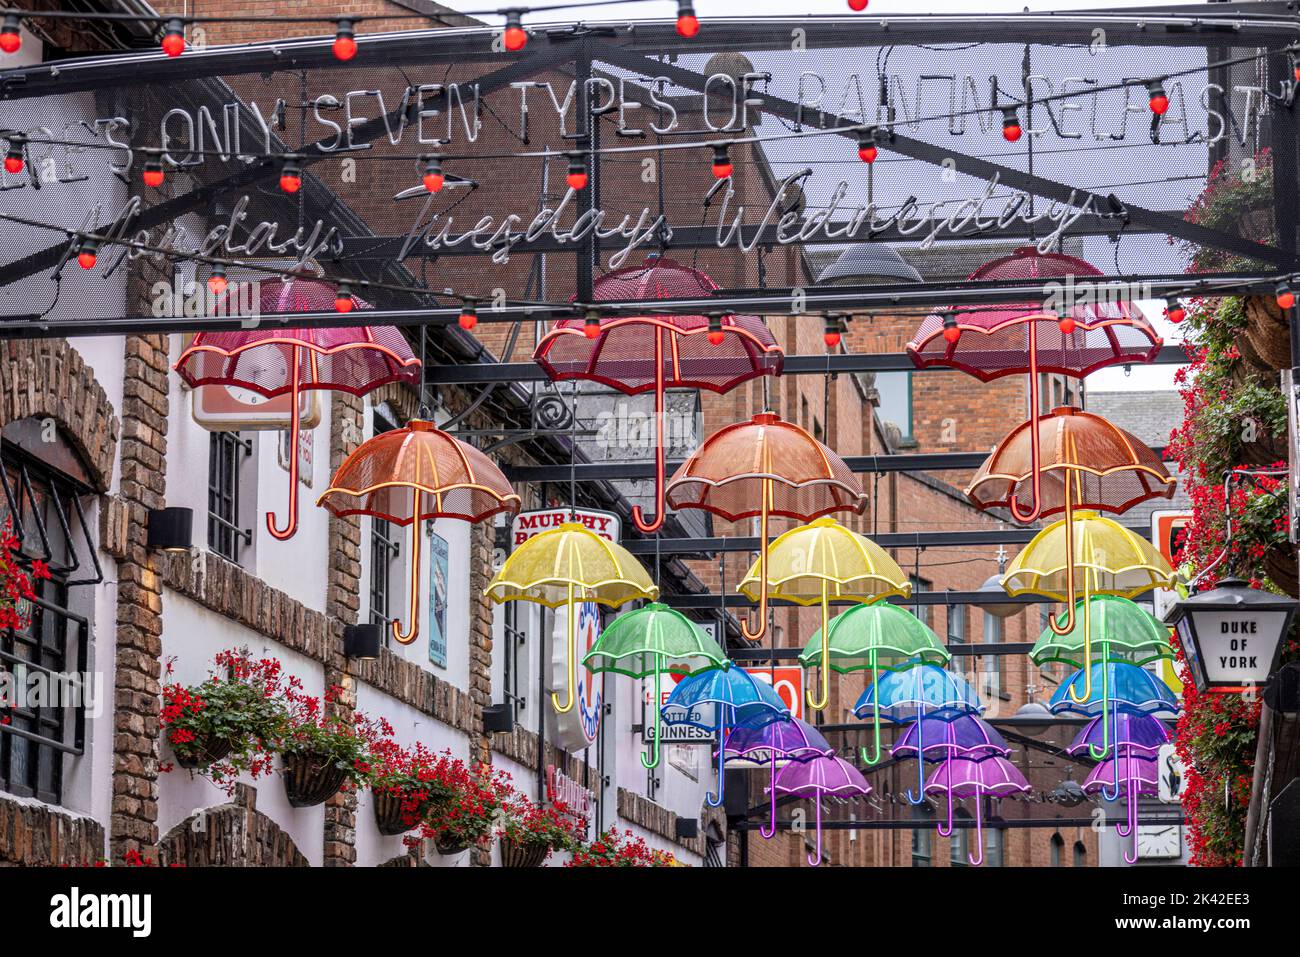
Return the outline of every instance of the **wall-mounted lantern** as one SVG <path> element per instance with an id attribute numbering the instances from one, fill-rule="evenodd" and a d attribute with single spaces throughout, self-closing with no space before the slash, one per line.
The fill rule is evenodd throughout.
<path id="1" fill-rule="evenodd" d="M 1222 693 L 1237 692 L 1263 685 L 1274 671 L 1282 639 L 1288 632 L 1299 602 L 1288 597 L 1253 588 L 1240 579 L 1228 578 L 1221 581 L 1215 589 L 1195 594 L 1175 604 L 1165 616 L 1165 622 L 1175 627 L 1185 652 L 1197 690 Z"/>

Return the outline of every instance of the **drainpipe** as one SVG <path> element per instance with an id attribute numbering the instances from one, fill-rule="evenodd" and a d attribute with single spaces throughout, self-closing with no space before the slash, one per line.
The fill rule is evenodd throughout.
<path id="1" fill-rule="evenodd" d="M 1269 744 L 1271 737 L 1272 711 L 1267 705 L 1262 705 L 1252 783 L 1252 789 L 1245 827 L 1242 862 L 1244 867 L 1254 867 L 1256 833 L 1261 823 L 1262 811 L 1268 801 L 1268 795 L 1264 793 L 1267 770 Z"/>

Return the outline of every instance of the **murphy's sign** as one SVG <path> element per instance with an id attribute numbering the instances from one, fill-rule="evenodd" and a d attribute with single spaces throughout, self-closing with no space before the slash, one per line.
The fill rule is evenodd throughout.
<path id="1" fill-rule="evenodd" d="M 556 528 L 565 523 L 579 523 L 598 536 L 617 543 L 621 537 L 621 518 L 614 513 L 587 509 L 572 509 L 562 507 L 521 512 L 512 520 L 510 546 L 512 550 L 537 534 Z"/>

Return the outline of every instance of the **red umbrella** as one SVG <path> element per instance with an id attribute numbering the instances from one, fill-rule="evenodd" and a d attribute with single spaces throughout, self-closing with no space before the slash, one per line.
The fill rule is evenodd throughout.
<path id="1" fill-rule="evenodd" d="M 1152 362 L 1163 342 L 1134 303 L 1104 294 L 1108 287 L 1090 284 L 1089 278 L 1104 275 L 1083 259 L 1056 253 L 1041 253 L 1027 246 L 1010 255 L 983 265 L 969 277 L 971 281 L 1043 279 L 1043 300 L 982 307 L 927 316 L 906 348 L 917 367 L 941 366 L 959 369 L 986 382 L 1011 374 L 1029 374 L 1032 453 L 1032 481 L 1027 512 L 1021 510 L 1019 498 L 1008 503 L 1014 518 L 1031 523 L 1043 513 L 1038 436 L 1039 372 L 1051 372 L 1078 378 L 1109 365 Z M 1047 308 L 1053 282 L 1058 289 L 1064 309 Z"/>
<path id="2" fill-rule="evenodd" d="M 867 495 L 842 459 L 806 431 L 770 412 L 763 412 L 747 422 L 730 425 L 710 435 L 673 476 L 667 487 L 666 500 L 673 508 L 701 508 L 732 522 L 760 516 L 759 628 L 751 634 L 746 622 L 741 628 L 748 639 L 757 640 L 766 630 L 768 593 L 767 550 L 769 516 L 783 516 L 806 522 L 838 511 L 862 513 L 867 504 Z"/>
<path id="3" fill-rule="evenodd" d="M 420 382 L 420 365 L 401 332 L 392 326 L 363 327 L 350 328 L 310 329 L 283 328 L 251 329 L 198 333 L 173 367 L 190 386 L 225 385 L 249 389 L 269 398 L 290 395 L 291 409 L 289 514 L 286 526 L 278 529 L 274 513 L 266 513 L 267 530 L 277 539 L 285 540 L 295 534 L 298 520 L 299 394 L 308 389 L 337 390 L 360 396 L 394 381 Z M 266 313 L 334 310 L 336 288 L 319 280 L 266 280 L 260 283 L 260 309 Z"/>
<path id="4" fill-rule="evenodd" d="M 784 355 L 762 320 L 756 316 L 652 315 L 582 320 L 561 320 L 543 337 L 533 356 L 553 381 L 580 379 L 602 383 L 629 395 L 655 392 L 656 515 L 647 523 L 639 506 L 633 507 L 633 521 L 644 534 L 659 530 L 664 520 L 665 443 L 664 438 L 665 390 L 673 388 L 698 388 L 723 393 L 754 377 L 780 374 Z M 663 298 L 708 298 L 718 287 L 705 273 L 661 257 L 649 257 L 643 266 L 626 268 L 601 276 L 593 285 L 594 302 Z"/>

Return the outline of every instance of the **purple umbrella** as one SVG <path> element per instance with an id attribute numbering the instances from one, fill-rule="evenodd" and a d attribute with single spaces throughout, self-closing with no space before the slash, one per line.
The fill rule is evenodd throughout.
<path id="1" fill-rule="evenodd" d="M 1067 750 L 1071 755 L 1087 750 L 1092 755 L 1105 754 L 1108 739 L 1112 739 L 1116 746 L 1111 752 L 1111 761 L 1117 761 L 1124 750 L 1138 757 L 1154 758 L 1162 745 L 1170 742 L 1169 734 L 1162 722 L 1153 716 L 1112 710 L 1110 715 L 1102 715 L 1092 720 L 1079 734 Z M 1111 801 L 1119 799 L 1119 790 L 1115 787 L 1110 787 L 1100 792 L 1104 800 Z M 1109 735 L 1106 726 L 1107 720 L 1110 724 Z"/>
<path id="2" fill-rule="evenodd" d="M 760 834 L 765 839 L 773 838 L 776 828 L 776 783 L 778 762 L 783 766 L 791 761 L 806 762 L 818 757 L 830 757 L 835 751 L 819 731 L 801 720 L 793 718 L 787 721 L 780 721 L 760 727 L 742 727 L 734 729 L 728 734 L 724 748 L 724 758 L 734 766 L 757 768 L 770 763 L 770 781 L 768 789 L 771 795 L 770 823 L 767 828 L 760 827 Z"/>
<path id="3" fill-rule="evenodd" d="M 859 771 L 841 759 L 833 756 L 824 756 L 801 762 L 795 761 L 785 766 L 777 776 L 772 786 L 772 792 L 811 798 L 816 805 L 816 854 L 807 858 L 810 866 L 818 866 L 821 860 L 822 844 L 821 826 L 822 816 L 822 797 L 827 794 L 843 797 L 867 795 L 872 789 Z"/>
<path id="4" fill-rule="evenodd" d="M 1139 751 L 1119 750 L 1123 747 L 1117 743 L 1115 759 L 1098 765 L 1089 773 L 1082 786 L 1085 793 L 1100 793 L 1109 800 L 1108 795 L 1125 796 L 1127 801 L 1127 823 L 1116 825 L 1116 833 L 1122 837 L 1133 836 L 1132 855 L 1126 850 L 1123 857 L 1130 865 L 1137 861 L 1137 803 L 1142 794 L 1158 794 L 1156 754 L 1146 755 Z"/>
<path id="5" fill-rule="evenodd" d="M 912 756 L 917 757 L 918 779 L 918 795 L 913 795 L 910 789 L 905 793 L 912 804 L 920 804 L 924 790 L 924 771 L 923 760 L 937 761 L 949 756 L 981 760 L 994 755 L 1005 757 L 1011 751 L 1000 733 L 974 714 L 964 714 L 949 720 L 918 721 L 909 725 L 893 746 L 892 753 L 895 757 Z"/>
<path id="6" fill-rule="evenodd" d="M 937 829 L 940 836 L 949 837 L 953 834 L 953 802 L 957 799 L 974 798 L 977 854 L 973 857 L 968 854 L 969 863 L 978 867 L 983 861 L 982 802 L 985 796 L 999 798 L 1030 791 L 1030 786 L 1018 769 L 1003 757 L 993 756 L 980 760 L 949 757 L 932 774 L 925 787 L 925 792 L 933 794 L 946 793 L 948 801 L 947 824 L 940 824 Z"/>

